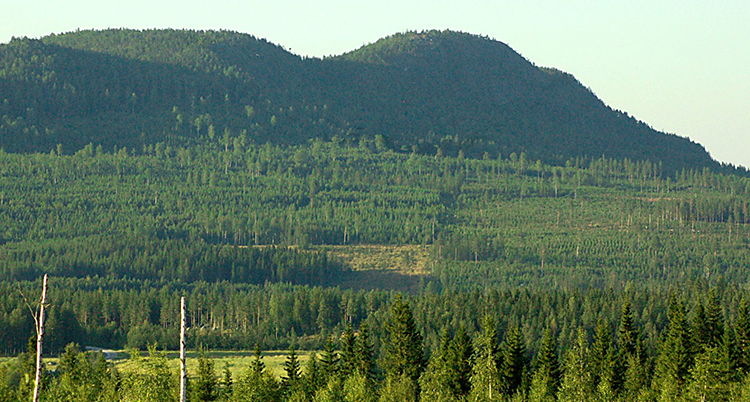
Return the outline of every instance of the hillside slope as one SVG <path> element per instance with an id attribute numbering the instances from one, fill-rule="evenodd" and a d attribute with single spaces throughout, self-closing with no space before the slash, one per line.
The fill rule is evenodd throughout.
<path id="1" fill-rule="evenodd" d="M 0 46 L 0 147 L 13 152 L 47 152 L 62 143 L 62 151 L 73 152 L 90 143 L 139 149 L 158 142 L 177 143 L 219 140 L 240 133 L 245 142 L 292 144 L 306 143 L 310 138 L 337 138 L 352 143 L 378 140 L 378 145 L 400 150 L 480 157 L 526 153 L 528 157 L 558 163 L 580 156 L 625 158 L 661 162 L 666 172 L 688 167 L 719 167 L 702 146 L 678 136 L 658 132 L 624 113 L 612 110 L 570 75 L 556 70 L 536 67 L 503 43 L 481 37 L 448 31 L 398 34 L 346 54 L 328 59 L 301 59 L 278 46 L 248 35 L 228 32 L 106 30 L 54 35 L 39 40 L 19 39 Z"/>

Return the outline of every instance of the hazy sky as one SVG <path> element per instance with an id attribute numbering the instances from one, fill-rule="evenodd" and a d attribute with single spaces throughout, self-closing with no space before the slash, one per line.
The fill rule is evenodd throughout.
<path id="1" fill-rule="evenodd" d="M 408 30 L 449 29 L 485 35 L 506 43 L 538 66 L 557 67 L 574 75 L 610 106 L 627 112 L 657 129 L 687 137 L 704 145 L 715 159 L 750 167 L 750 1 L 746 0 L 648 0 L 609 1 L 595 0 L 536 1 L 474 0 L 385 0 L 371 1 L 351 0 L 313 1 L 287 0 L 0 0 L 0 42 L 8 42 L 12 36 L 36 37 L 80 29 L 119 27 L 134 28 L 157 28 L 228 29 L 252 34 L 278 44 L 299 55 L 319 56 L 340 54 L 394 33 Z"/>

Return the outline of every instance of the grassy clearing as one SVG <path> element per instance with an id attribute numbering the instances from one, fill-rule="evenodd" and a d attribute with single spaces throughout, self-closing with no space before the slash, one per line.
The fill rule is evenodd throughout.
<path id="1" fill-rule="evenodd" d="M 352 272 L 342 276 L 335 285 L 344 288 L 362 289 L 366 290 L 375 289 L 385 289 L 411 292 L 420 289 L 420 281 L 429 276 L 432 270 L 428 246 L 414 245 L 352 245 L 348 246 L 320 246 L 334 258 L 338 259 L 351 268 Z"/>
<path id="2" fill-rule="evenodd" d="M 208 356 L 214 361 L 216 374 L 221 377 L 226 363 L 232 373 L 232 377 L 236 379 L 244 375 L 254 358 L 254 351 L 209 351 Z M 263 361 L 268 369 L 279 379 L 284 373 L 283 365 L 286 359 L 288 351 L 262 351 Z M 130 351 L 117 350 L 117 358 L 110 360 L 119 372 L 134 371 L 137 367 L 130 358 Z M 193 376 L 197 371 L 199 351 L 188 351 L 186 355 L 187 359 L 187 367 L 189 376 Z M 169 368 L 175 373 L 179 373 L 179 351 L 166 351 Z M 48 371 L 56 371 L 59 357 L 47 358 L 43 359 Z M 303 369 L 313 352 L 309 351 L 297 351 L 299 361 Z M 12 364 L 16 357 L 0 357 L 0 367 Z M 144 358 L 148 356 L 148 352 L 141 350 L 140 354 Z"/>
<path id="3" fill-rule="evenodd" d="M 224 370 L 225 365 L 229 367 L 233 378 L 236 379 L 245 374 L 246 370 L 254 359 L 254 351 L 209 351 L 208 356 L 214 361 L 216 374 L 221 376 Z M 276 376 L 280 378 L 284 373 L 283 365 L 287 356 L 287 351 L 262 351 L 263 360 L 267 368 Z M 134 370 L 135 366 L 127 351 L 118 351 L 119 357 L 113 361 L 116 368 L 121 372 L 125 372 Z M 190 351 L 186 353 L 188 374 L 192 377 L 197 371 L 199 351 Z M 166 354 L 170 368 L 175 372 L 179 371 L 179 351 L 167 351 Z M 303 368 L 313 352 L 309 351 L 297 351 L 300 363 Z M 146 356 L 148 352 L 141 352 L 141 356 Z"/>
<path id="4" fill-rule="evenodd" d="M 431 271 L 429 264 L 429 251 L 427 246 L 415 245 L 353 245 L 349 246 L 324 246 L 330 254 L 343 262 L 355 271 L 366 271 L 370 270 L 383 271 L 396 271 L 404 275 L 429 275 Z"/>

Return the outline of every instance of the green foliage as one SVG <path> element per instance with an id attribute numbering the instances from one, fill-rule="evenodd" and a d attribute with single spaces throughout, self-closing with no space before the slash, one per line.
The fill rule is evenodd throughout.
<path id="1" fill-rule="evenodd" d="M 385 345 L 384 366 L 389 378 L 397 379 L 403 377 L 410 379 L 411 383 L 415 384 L 424 369 L 425 364 L 423 350 L 422 337 L 417 328 L 410 308 L 399 293 L 390 309 L 390 315 L 385 328 L 388 334 Z"/>
<path id="2" fill-rule="evenodd" d="M 141 357 L 137 354 L 133 354 L 131 358 L 136 369 L 130 372 L 123 374 L 121 388 L 119 392 L 121 401 L 139 401 L 172 402 L 177 400 L 179 395 L 178 385 L 178 379 L 176 373 L 172 373 L 168 368 L 165 354 L 162 352 L 157 352 L 154 345 L 149 350 L 149 357 Z"/>
<path id="3" fill-rule="evenodd" d="M 497 400 L 502 393 L 502 379 L 498 364 L 501 358 L 495 320 L 488 316 L 483 320 L 482 332 L 481 336 L 477 338 L 474 348 L 475 357 L 470 379 L 471 389 L 468 400 L 474 402 Z"/>
<path id="4" fill-rule="evenodd" d="M 197 378 L 190 382 L 191 390 L 191 400 L 196 401 L 213 401 L 217 399 L 219 395 L 219 380 L 215 371 L 215 364 L 208 354 L 205 348 L 200 348 L 200 354 L 198 360 Z"/>
<path id="5" fill-rule="evenodd" d="M 336 136 L 352 145 L 363 143 L 362 150 L 382 152 L 389 149 L 481 157 L 487 152 L 492 155 L 518 153 L 530 158 L 522 167 L 537 159 L 556 162 L 586 156 L 663 162 L 668 172 L 686 168 L 720 167 L 701 146 L 678 136 L 661 133 L 621 112 L 610 109 L 568 73 L 536 67 L 503 43 L 477 36 L 447 31 L 412 32 L 395 35 L 341 56 L 322 60 L 303 59 L 261 39 L 229 31 L 128 30 L 118 29 L 52 35 L 39 40 L 19 39 L 0 46 L 0 147 L 13 152 L 47 152 L 58 147 L 72 154 L 92 143 L 107 149 L 158 147 L 159 142 L 173 148 L 185 143 L 210 143 L 223 146 L 225 152 L 237 151 L 230 133 L 242 133 L 243 142 L 294 144 Z M 157 154 L 169 153 L 162 145 Z"/>
<path id="6" fill-rule="evenodd" d="M 562 402 L 574 401 L 583 402 L 593 400 L 594 391 L 595 389 L 589 361 L 589 354 L 590 352 L 584 331 L 579 328 L 575 344 L 567 351 L 564 361 L 564 373 L 561 382 L 560 389 L 558 395 L 558 400 Z"/>

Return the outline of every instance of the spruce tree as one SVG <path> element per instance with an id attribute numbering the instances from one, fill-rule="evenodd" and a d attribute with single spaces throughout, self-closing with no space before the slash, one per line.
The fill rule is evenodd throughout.
<path id="1" fill-rule="evenodd" d="M 500 354 L 495 321 L 490 317 L 486 316 L 483 322 L 482 334 L 478 337 L 474 350 L 475 356 L 473 360 L 472 374 L 470 379 L 471 385 L 471 390 L 469 396 L 469 401 L 476 402 L 491 401 L 499 399 L 502 392 L 502 382 L 498 362 L 501 358 Z"/>
<path id="2" fill-rule="evenodd" d="M 374 384 L 377 375 L 377 371 L 375 359 L 375 353 L 370 339 L 369 328 L 366 323 L 363 322 L 360 326 L 358 335 L 355 341 L 354 348 L 355 359 L 354 357 L 355 366 L 355 370 L 365 378 L 372 384 Z"/>
<path id="3" fill-rule="evenodd" d="M 265 365 L 260 347 L 258 343 L 256 343 L 254 351 L 254 356 L 253 360 L 250 364 L 250 372 L 254 374 L 259 376 L 263 373 L 265 369 Z"/>
<path id="4" fill-rule="evenodd" d="M 503 393 L 509 396 L 514 395 L 521 385 L 525 369 L 526 361 L 526 350 L 522 335 L 518 327 L 514 325 L 510 327 L 504 341 L 502 349 L 502 358 L 500 366 L 500 370 L 503 387 Z"/>
<path id="5" fill-rule="evenodd" d="M 687 399 L 697 401 L 724 401 L 728 400 L 729 392 L 729 387 L 728 374 L 722 364 L 721 349 L 709 346 L 695 357 L 695 364 L 690 370 L 689 380 L 686 385 L 686 389 Z"/>
<path id="6" fill-rule="evenodd" d="M 599 319 L 594 335 L 594 341 L 591 348 L 590 360 L 594 386 L 598 387 L 601 382 L 607 383 L 609 387 L 614 387 L 615 381 L 615 363 L 617 359 L 612 340 L 612 335 L 610 326 Z"/>
<path id="7" fill-rule="evenodd" d="M 228 362 L 225 362 L 223 368 L 223 375 L 221 385 L 222 391 L 221 393 L 224 399 L 227 399 L 232 395 L 234 383 L 231 370 Z"/>
<path id="8" fill-rule="evenodd" d="M 589 351 L 588 344 L 584 330 L 579 328 L 577 337 L 575 343 L 567 352 L 564 361 L 564 371 L 558 396 L 559 402 L 583 402 L 593 400 L 594 391 L 593 382 L 588 362 L 589 360 Z"/>
<path id="9" fill-rule="evenodd" d="M 318 390 L 324 387 L 328 383 L 327 378 L 324 374 L 317 357 L 316 353 L 312 353 L 305 366 L 305 369 L 302 378 L 305 394 L 311 397 L 315 395 Z"/>
<path id="10" fill-rule="evenodd" d="M 620 326 L 618 332 L 618 343 L 620 354 L 624 356 L 626 355 L 635 353 L 637 338 L 638 333 L 635 326 L 630 302 L 625 302 L 622 308 Z"/>
<path id="11" fill-rule="evenodd" d="M 693 365 L 694 354 L 693 339 L 689 323 L 686 318 L 686 313 L 684 304 L 676 299 L 674 295 L 670 299 L 668 314 L 669 322 L 663 333 L 656 369 L 657 387 L 661 393 L 661 401 L 674 400 L 680 397 L 685 383 Z"/>
<path id="12" fill-rule="evenodd" d="M 434 352 L 430 358 L 426 369 L 419 380 L 420 388 L 420 400 L 426 401 L 447 402 L 452 402 L 457 400 L 452 386 L 452 373 L 448 366 L 448 362 L 450 351 L 451 339 L 446 328 L 441 335 L 440 349 Z"/>
<path id="13" fill-rule="evenodd" d="M 460 397 L 465 397 L 469 393 L 471 386 L 470 379 L 471 375 L 473 351 L 471 340 L 466 330 L 465 326 L 461 325 L 455 335 L 449 343 L 447 352 L 445 356 L 445 362 L 448 370 L 450 386 L 455 396 Z"/>
<path id="14" fill-rule="evenodd" d="M 357 367 L 357 358 L 355 350 L 356 338 L 351 325 L 348 323 L 341 337 L 341 353 L 339 361 L 339 369 L 343 378 L 345 378 L 353 373 Z"/>
<path id="15" fill-rule="evenodd" d="M 744 373 L 748 373 L 750 370 L 750 310 L 747 301 L 744 296 L 743 296 L 739 304 L 737 312 L 737 317 L 735 325 L 736 341 L 739 366 Z"/>
<path id="16" fill-rule="evenodd" d="M 422 337 L 417 328 L 410 308 L 399 293 L 391 308 L 389 318 L 385 325 L 388 335 L 384 346 L 385 348 L 384 365 L 389 376 L 396 378 L 406 375 L 415 384 L 424 369 L 425 364 L 422 346 Z"/>
<path id="17" fill-rule="evenodd" d="M 320 358 L 320 368 L 322 377 L 325 383 L 332 377 L 337 375 L 339 371 L 339 357 L 336 351 L 336 347 L 333 336 L 328 336 L 323 351 Z"/>
<path id="18" fill-rule="evenodd" d="M 561 377 L 561 369 L 557 350 L 557 346 L 549 328 L 547 328 L 544 333 L 536 360 L 535 365 L 535 373 L 542 373 L 541 377 L 550 394 L 554 396 L 559 388 Z"/>
<path id="19" fill-rule="evenodd" d="M 287 393 L 297 388 L 301 377 L 300 363 L 297 356 L 295 346 L 294 344 L 290 344 L 287 356 L 283 366 L 285 374 L 282 378 L 282 385 L 285 389 Z"/>
<path id="20" fill-rule="evenodd" d="M 214 401 L 218 396 L 218 379 L 215 373 L 214 362 L 207 354 L 206 350 L 201 346 L 198 362 L 197 379 L 192 383 L 193 387 L 193 401 Z"/>
<path id="21" fill-rule="evenodd" d="M 724 331 L 724 316 L 722 307 L 716 291 L 713 288 L 709 293 L 708 300 L 706 306 L 705 312 L 707 339 L 709 346 L 714 347 L 718 347 L 722 342 Z"/>

